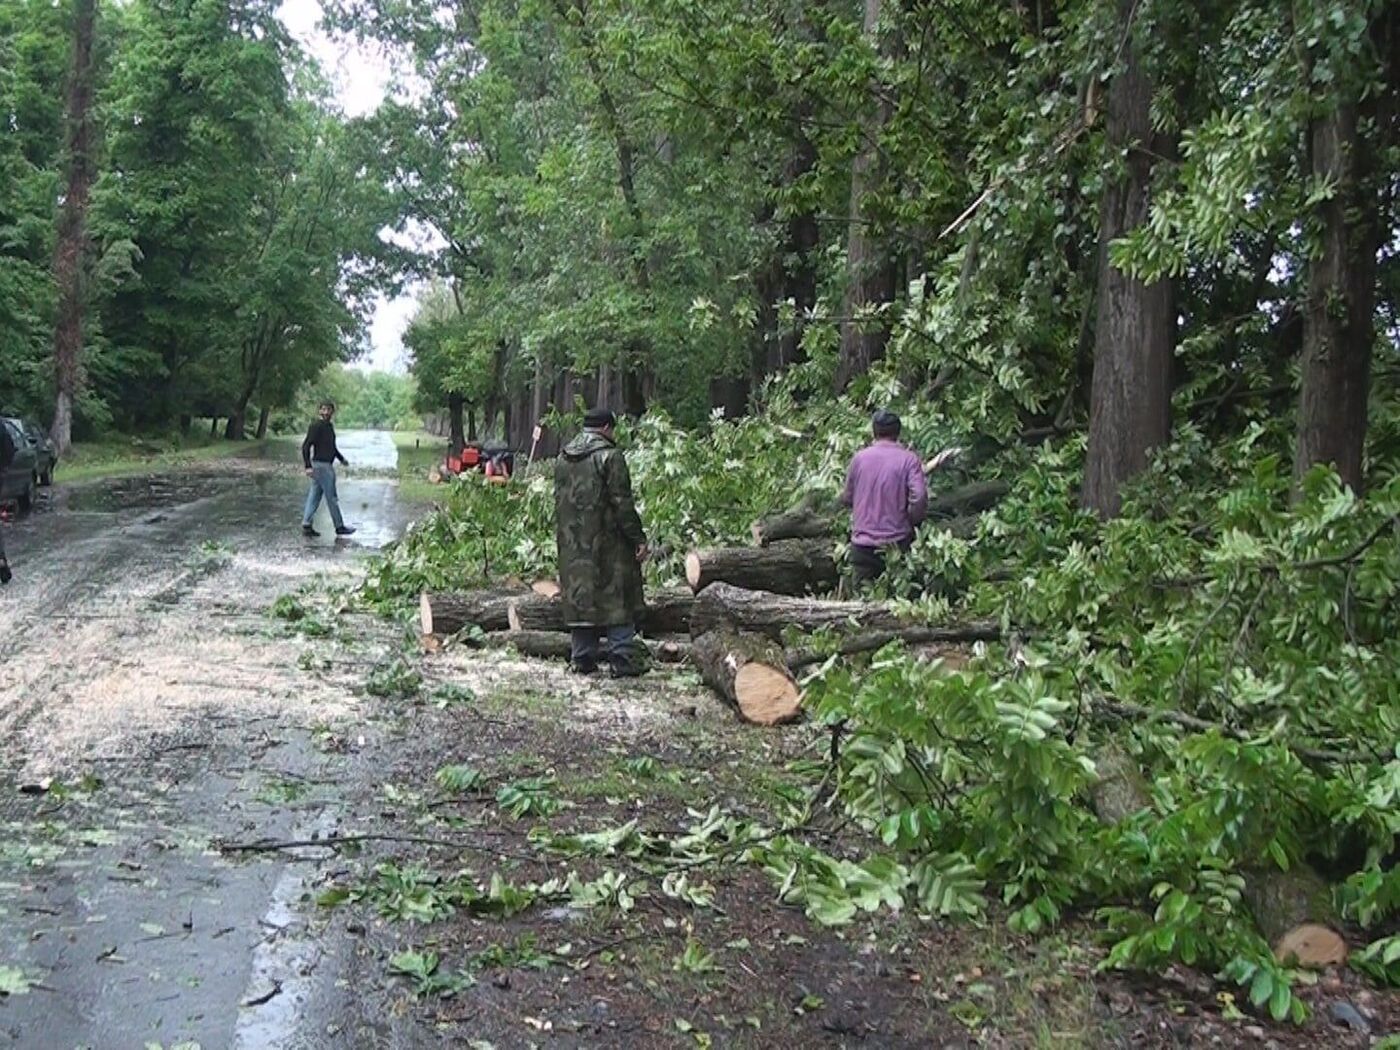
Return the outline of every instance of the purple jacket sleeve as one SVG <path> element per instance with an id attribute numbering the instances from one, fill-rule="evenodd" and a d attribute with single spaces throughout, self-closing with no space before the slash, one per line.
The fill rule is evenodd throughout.
<path id="1" fill-rule="evenodd" d="M 926 519 L 928 508 L 928 492 L 922 464 L 917 455 L 911 454 L 908 470 L 909 504 L 909 516 L 911 524 L 918 525 Z"/>

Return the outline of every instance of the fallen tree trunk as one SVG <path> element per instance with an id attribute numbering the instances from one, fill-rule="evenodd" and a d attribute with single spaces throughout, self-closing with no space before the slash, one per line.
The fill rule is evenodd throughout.
<path id="1" fill-rule="evenodd" d="M 514 597 L 507 604 L 507 626 L 511 632 L 532 631 L 543 631 L 562 632 L 567 630 L 564 620 L 562 603 L 558 597 L 548 597 L 531 593 Z"/>
<path id="2" fill-rule="evenodd" d="M 524 655 L 546 659 L 567 660 L 571 654 L 571 640 L 568 634 L 552 631 L 522 630 L 498 632 L 488 635 L 483 643 L 485 647 L 495 649 L 513 648 Z M 687 640 L 663 639 L 647 642 L 647 648 L 654 662 L 666 664 L 676 664 L 690 662 L 694 646 Z"/>
<path id="3" fill-rule="evenodd" d="M 787 669 L 782 648 L 765 637 L 721 628 L 702 635 L 694 643 L 693 659 L 704 681 L 737 710 L 741 718 L 753 724 L 769 726 L 793 720 L 800 714 L 800 691 Z"/>
<path id="4" fill-rule="evenodd" d="M 838 502 L 828 493 L 809 493 L 790 509 L 755 521 L 751 527 L 754 543 L 759 546 L 766 546 L 773 542 L 790 539 L 815 539 L 834 536 L 837 530 Z"/>
<path id="5" fill-rule="evenodd" d="M 989 480 L 965 485 L 930 499 L 928 506 L 929 518 L 953 518 L 982 513 L 999 502 L 1009 491 L 1009 484 L 1000 480 Z"/>
<path id="6" fill-rule="evenodd" d="M 840 601 L 784 596 L 760 590 L 751 590 L 724 583 L 715 583 L 698 593 L 691 619 L 691 632 L 694 637 L 726 626 L 741 630 L 757 631 L 778 641 L 787 626 L 809 631 L 825 627 L 876 630 L 896 630 L 914 625 L 902 619 L 885 604 L 856 601 Z"/>
<path id="7" fill-rule="evenodd" d="M 652 636 L 689 633 L 691 612 L 695 599 L 687 588 L 666 588 L 646 596 L 646 609 L 638 626 L 645 633 Z M 562 602 L 556 597 L 549 597 L 537 594 L 517 594 L 507 604 L 506 615 L 508 628 L 513 631 L 543 631 L 566 632 Z"/>
<path id="8" fill-rule="evenodd" d="M 496 649 L 513 648 L 523 655 L 547 659 L 568 659 L 571 653 L 570 635 L 553 631 L 527 630 L 511 630 L 488 635 L 484 643 L 486 647 Z"/>
<path id="9" fill-rule="evenodd" d="M 1135 760 L 1117 745 L 1108 744 L 1093 757 L 1099 778 L 1090 790 L 1094 810 L 1100 821 L 1106 824 L 1116 824 L 1152 806 L 1152 802 L 1147 784 Z"/>
<path id="10" fill-rule="evenodd" d="M 780 594 L 796 595 L 832 589 L 838 583 L 839 576 L 830 539 L 813 540 L 783 540 L 762 548 L 720 548 L 692 551 L 686 556 L 686 577 L 692 589 L 698 593 L 714 583 L 723 583 Z"/>
<path id="11" fill-rule="evenodd" d="M 423 592 L 420 596 L 420 623 L 423 634 L 451 635 L 467 626 L 474 625 L 487 632 L 505 629 L 508 625 L 508 603 L 523 592 L 523 588 L 497 587 L 464 592 Z"/>
<path id="12" fill-rule="evenodd" d="M 642 623 L 643 632 L 651 636 L 689 634 L 691 617 L 695 600 L 693 593 L 686 587 L 674 587 L 656 591 L 646 595 L 646 609 Z"/>
<path id="13" fill-rule="evenodd" d="M 1297 863 L 1287 872 L 1272 868 L 1246 872 L 1244 898 L 1262 933 L 1279 961 L 1317 969 L 1345 962 L 1347 950 L 1327 883 L 1307 864 Z"/>
<path id="14" fill-rule="evenodd" d="M 991 622 L 975 622 L 966 624 L 936 627 L 926 626 L 911 626 L 894 629 L 858 633 L 843 639 L 835 651 L 838 655 L 847 656 L 876 651 L 893 642 L 902 642 L 910 646 L 934 643 L 970 643 L 980 641 L 997 641 L 1002 637 L 999 626 Z M 788 667 L 795 672 L 826 660 L 832 653 L 813 651 L 798 651 L 789 654 Z"/>

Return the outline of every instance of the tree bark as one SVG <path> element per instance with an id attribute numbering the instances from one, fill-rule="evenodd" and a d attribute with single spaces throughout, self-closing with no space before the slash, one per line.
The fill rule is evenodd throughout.
<path id="1" fill-rule="evenodd" d="M 938 627 L 916 626 L 861 632 L 843 638 L 835 651 L 840 655 L 848 656 L 877 651 L 894 642 L 900 642 L 912 646 L 947 644 L 964 644 L 982 641 L 996 641 L 1004 637 L 998 625 L 990 622 L 983 622 Z M 798 650 L 789 653 L 787 663 L 790 670 L 795 671 L 824 662 L 831 654 L 826 652 Z"/>
<path id="2" fill-rule="evenodd" d="M 1286 872 L 1273 868 L 1246 872 L 1244 898 L 1260 930 L 1281 962 L 1294 960 L 1301 966 L 1320 968 L 1345 962 L 1348 945 L 1339 931 L 1340 924 L 1332 902 L 1330 888 L 1313 869 L 1299 862 Z"/>
<path id="3" fill-rule="evenodd" d="M 269 428 L 271 407 L 267 405 L 260 406 L 259 415 L 256 433 L 256 438 L 260 441 L 265 439 Z"/>
<path id="4" fill-rule="evenodd" d="M 423 592 L 420 597 L 420 623 L 423 634 L 453 634 L 467 626 L 474 625 L 487 632 L 505 630 L 509 627 L 508 604 L 514 598 L 524 593 L 524 588 L 506 587 L 494 587 L 465 592 Z"/>
<path id="5" fill-rule="evenodd" d="M 833 494 L 812 491 L 806 494 L 790 509 L 755 521 L 751 527 L 754 543 L 760 547 L 777 541 L 792 539 L 811 539 L 832 537 L 836 534 L 839 505 Z"/>
<path id="6" fill-rule="evenodd" d="M 931 498 L 928 505 L 929 516 L 933 518 L 952 518 L 978 514 L 996 505 L 1009 491 L 1009 486 L 1005 481 L 991 480 L 968 484 Z"/>
<path id="7" fill-rule="evenodd" d="M 523 655 L 547 659 L 567 660 L 571 654 L 571 640 L 568 634 L 552 631 L 508 631 L 488 634 L 482 645 L 490 649 L 513 648 Z M 649 642 L 647 646 L 651 659 L 657 663 L 674 664 L 691 662 L 694 645 L 688 640 L 665 639 Z"/>
<path id="8" fill-rule="evenodd" d="M 702 635 L 694 642 L 693 659 L 704 681 L 733 706 L 744 720 L 757 725 L 771 726 L 791 721 L 801 714 L 801 692 L 787 669 L 782 648 L 760 635 L 742 634 L 723 628 Z"/>
<path id="9" fill-rule="evenodd" d="M 1152 801 L 1147 784 L 1137 764 L 1128 753 L 1116 745 L 1110 744 L 1100 750 L 1094 758 L 1098 779 L 1090 789 L 1094 810 L 1100 821 L 1108 825 L 1116 824 L 1152 806 Z"/>
<path id="10" fill-rule="evenodd" d="M 93 121 L 94 81 L 93 53 L 96 22 L 96 0 L 73 0 L 73 46 L 67 102 L 68 171 L 67 183 L 58 227 L 54 263 L 58 300 L 54 340 L 54 357 L 57 394 L 51 435 L 60 456 L 71 450 L 73 409 L 83 379 L 82 358 L 84 319 L 84 267 L 88 244 L 87 211 L 96 174 L 95 139 Z"/>
<path id="11" fill-rule="evenodd" d="M 654 636 L 689 632 L 691 611 L 695 600 L 688 590 L 681 588 L 667 588 L 646 596 L 647 607 L 638 626 L 644 633 Z M 568 628 L 564 620 L 562 603 L 557 596 L 530 593 L 513 596 L 507 603 L 507 622 L 511 631 L 543 631 L 566 632 Z"/>
<path id="12" fill-rule="evenodd" d="M 880 190 L 884 175 L 879 150 L 879 137 L 892 112 L 889 101 L 879 93 L 877 82 L 870 85 L 872 108 L 862 130 L 862 144 L 852 166 L 847 245 L 847 279 L 835 387 L 838 394 L 844 392 L 854 378 L 864 374 L 883 356 L 888 336 L 888 325 L 871 321 L 864 328 L 854 320 L 860 309 L 894 299 L 895 271 L 884 240 L 873 225 L 872 199 Z M 864 34 L 878 50 L 882 0 L 864 0 Z"/>
<path id="13" fill-rule="evenodd" d="M 1124 154 L 1123 170 L 1109 179 L 1103 192 L 1099 238 L 1097 312 L 1088 445 L 1081 505 L 1108 519 L 1121 510 L 1123 485 L 1147 467 L 1150 451 L 1168 440 L 1170 428 L 1170 381 L 1175 330 L 1172 287 L 1168 278 L 1147 285 L 1113 266 L 1109 257 L 1110 244 L 1148 221 L 1155 156 L 1160 150 L 1153 137 L 1150 111 L 1153 89 L 1134 38 L 1133 16 L 1138 8 L 1137 0 L 1119 0 L 1119 33 L 1124 41 L 1122 65 L 1109 84 L 1106 138 L 1115 161 Z"/>
<path id="14" fill-rule="evenodd" d="M 246 436 L 246 406 L 240 406 L 227 418 L 225 428 L 225 439 L 235 441 L 243 441 Z"/>
<path id="15" fill-rule="evenodd" d="M 1317 205 L 1316 213 L 1322 230 L 1320 250 L 1308 268 L 1306 304 L 1303 313 L 1303 342 L 1295 469 L 1298 481 L 1316 464 L 1330 464 L 1358 496 L 1364 492 L 1363 459 L 1375 325 L 1376 258 L 1380 243 L 1376 196 L 1362 191 L 1365 161 L 1356 105 L 1340 104 L 1313 120 L 1309 134 L 1309 159 L 1313 178 L 1333 184 L 1334 194 Z"/>
<path id="16" fill-rule="evenodd" d="M 790 627 L 810 631 L 825 627 L 844 629 L 889 630 L 915 626 L 884 604 L 855 601 L 840 601 L 784 596 L 762 591 L 749 590 L 721 582 L 708 586 L 697 596 L 691 619 L 691 632 L 694 637 L 727 625 L 742 630 L 760 632 L 774 639 L 780 639 L 784 630 Z"/>
<path id="17" fill-rule="evenodd" d="M 811 540 L 783 540 L 764 547 L 718 548 L 693 551 L 686 556 L 686 573 L 688 585 L 697 593 L 717 582 L 724 582 L 747 588 L 781 594 L 798 595 L 833 589 L 840 578 L 834 558 L 832 542 L 830 538 Z"/>
<path id="18" fill-rule="evenodd" d="M 646 596 L 646 611 L 642 626 L 645 633 L 652 636 L 679 634 L 689 634 L 691 617 L 695 601 L 694 596 L 687 587 L 659 589 Z"/>
<path id="19" fill-rule="evenodd" d="M 463 424 L 463 418 L 464 398 L 459 394 L 454 393 L 449 395 L 450 435 L 451 448 L 455 452 L 459 452 L 465 447 L 466 441 Z"/>

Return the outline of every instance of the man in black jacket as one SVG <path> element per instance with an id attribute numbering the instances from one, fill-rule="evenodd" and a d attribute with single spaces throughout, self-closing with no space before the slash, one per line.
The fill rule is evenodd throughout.
<path id="1" fill-rule="evenodd" d="M 0 479 L 8 470 L 14 457 L 16 450 L 6 425 L 0 422 Z M 0 585 L 10 582 L 12 575 L 6 556 L 3 543 L 3 530 L 0 530 Z"/>
<path id="2" fill-rule="evenodd" d="M 332 420 L 336 407 L 332 401 L 323 401 L 318 408 L 319 418 L 311 423 L 302 447 L 302 453 L 305 471 L 311 482 L 304 509 L 302 528 L 305 535 L 312 538 L 319 535 L 311 522 L 324 496 L 337 536 L 349 536 L 357 530 L 345 525 L 339 506 L 336 485 L 335 461 L 349 465 L 338 449 Z"/>

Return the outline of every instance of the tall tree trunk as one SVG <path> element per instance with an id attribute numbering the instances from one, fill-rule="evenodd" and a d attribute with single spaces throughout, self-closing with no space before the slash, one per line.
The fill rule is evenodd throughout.
<path id="1" fill-rule="evenodd" d="M 599 113 L 605 129 L 613 140 L 618 170 L 618 186 L 632 224 L 625 241 L 637 290 L 650 311 L 651 305 L 650 271 L 643 248 L 646 224 L 636 187 L 636 150 L 625 126 L 620 107 L 608 83 L 598 53 L 597 39 L 587 19 L 585 6 L 572 5 L 566 0 L 555 0 L 555 8 L 561 19 L 577 29 L 583 59 L 598 94 Z M 629 417 L 640 418 L 646 411 L 648 382 L 653 378 L 653 348 L 644 341 L 636 340 L 624 347 L 621 361 L 623 410 Z"/>
<path id="2" fill-rule="evenodd" d="M 878 92 L 878 84 L 871 83 L 872 108 L 862 132 L 863 143 L 852 165 L 847 246 L 847 279 L 836 381 L 836 393 L 842 393 L 854 378 L 865 373 L 883 356 L 889 333 L 887 326 L 880 322 L 857 323 L 855 317 L 862 309 L 894 299 L 895 271 L 884 238 L 874 226 L 872 200 L 883 182 L 884 174 L 879 149 L 880 134 L 891 114 L 890 103 Z M 883 0 L 864 0 L 864 33 L 878 47 L 879 23 Z"/>
<path id="3" fill-rule="evenodd" d="M 1302 353 L 1295 478 L 1300 479 L 1314 464 L 1329 463 L 1357 496 L 1364 492 L 1363 460 L 1375 327 L 1377 256 L 1384 239 L 1381 211 L 1389 189 L 1374 178 L 1376 153 L 1397 141 L 1397 79 L 1400 75 L 1400 22 L 1391 4 L 1372 26 L 1372 38 L 1381 61 L 1385 88 L 1371 93 L 1360 106 L 1344 98 L 1313 118 L 1309 131 L 1309 161 L 1312 177 L 1335 188 L 1333 194 L 1317 206 L 1316 214 L 1322 233 L 1318 254 L 1309 266 L 1302 325 Z M 1370 125 L 1377 140 L 1368 144 L 1360 126 Z"/>
<path id="4" fill-rule="evenodd" d="M 219 417 L 216 415 L 211 417 L 210 439 L 218 437 L 218 429 Z"/>
<path id="5" fill-rule="evenodd" d="M 260 406 L 258 422 L 256 432 L 256 438 L 260 441 L 265 439 L 267 435 L 269 427 L 271 410 L 269 405 Z"/>
<path id="6" fill-rule="evenodd" d="M 1119 0 L 1120 32 L 1125 42 L 1121 68 L 1115 73 L 1108 90 L 1106 136 L 1115 163 L 1122 157 L 1122 170 L 1109 179 L 1103 193 L 1099 239 L 1097 306 L 1089 431 L 1082 504 L 1105 518 L 1115 516 L 1121 508 L 1123 485 L 1147 466 L 1150 451 L 1168 440 L 1170 428 L 1170 380 L 1175 331 L 1172 285 L 1166 278 L 1147 285 L 1116 268 L 1109 262 L 1109 245 L 1145 222 L 1150 211 L 1154 148 L 1150 114 L 1153 86 L 1144 69 L 1130 23 L 1138 0 Z"/>
<path id="7" fill-rule="evenodd" d="M 246 416 L 247 410 L 246 403 L 242 403 L 231 413 L 226 422 L 224 438 L 233 441 L 243 441 L 246 436 Z"/>
<path id="8" fill-rule="evenodd" d="M 817 296 L 817 281 L 815 254 L 820 244 L 820 232 L 815 213 L 808 207 L 789 216 L 787 223 L 782 298 L 792 301 L 797 321 L 790 329 L 781 332 L 771 345 L 766 371 L 773 373 L 802 361 L 804 356 L 801 344 L 801 319 L 815 304 Z M 785 174 L 790 186 L 816 168 L 817 150 L 800 122 L 806 111 L 806 106 L 799 114 L 796 144 Z"/>
<path id="9" fill-rule="evenodd" d="M 68 178 L 57 235 L 54 269 L 59 298 L 54 340 L 54 353 L 57 396 L 51 434 L 61 456 L 71 449 L 73 408 L 82 380 L 82 353 L 84 317 L 83 270 L 87 244 L 86 214 L 96 172 L 92 107 L 94 71 L 93 54 L 97 0 L 73 0 L 73 47 L 67 103 Z"/>
<path id="10" fill-rule="evenodd" d="M 178 422 L 180 434 L 187 437 L 190 433 L 192 428 L 192 416 L 188 414 L 180 414 Z"/>
<path id="11" fill-rule="evenodd" d="M 451 446 L 454 452 L 459 451 L 465 446 L 466 439 L 463 426 L 463 418 L 464 398 L 459 394 L 454 393 L 449 395 L 450 433 Z"/>
<path id="12" fill-rule="evenodd" d="M 476 410 L 474 406 L 468 405 L 466 412 L 466 436 L 469 441 L 474 442 L 478 441 L 478 431 Z"/>

